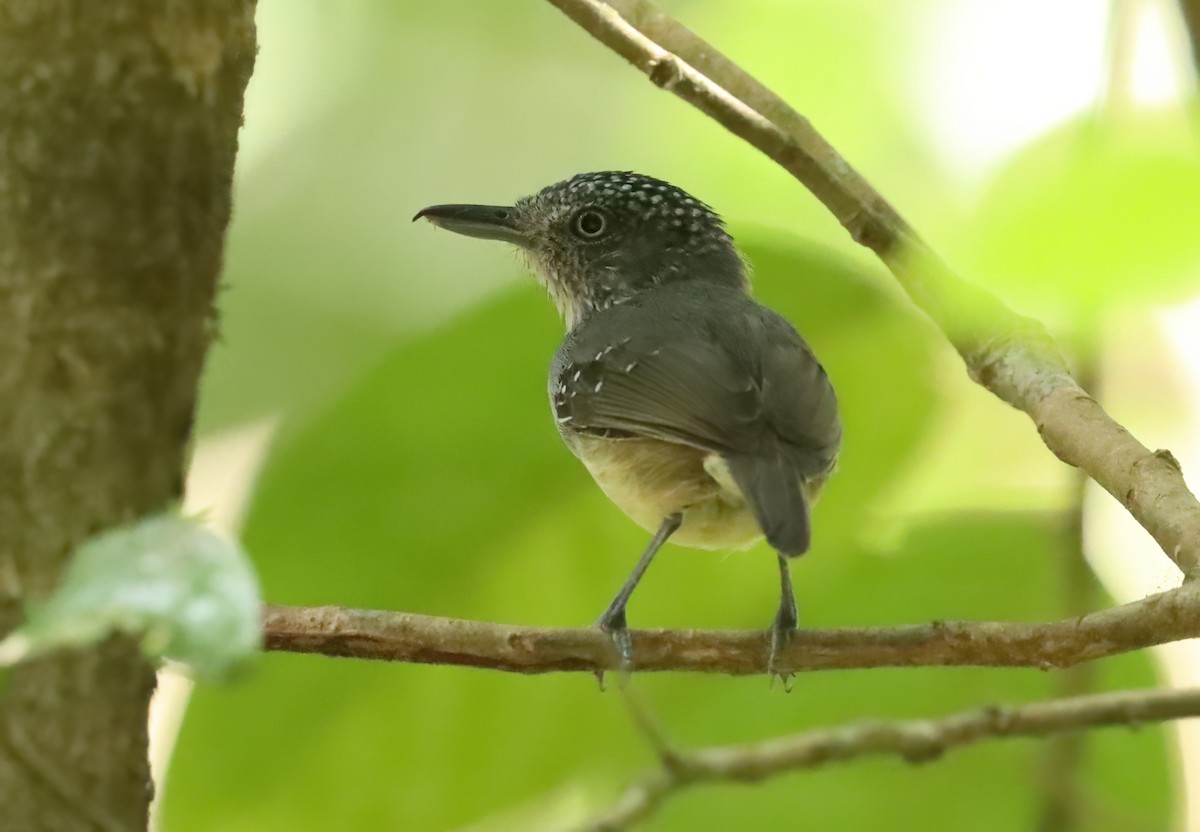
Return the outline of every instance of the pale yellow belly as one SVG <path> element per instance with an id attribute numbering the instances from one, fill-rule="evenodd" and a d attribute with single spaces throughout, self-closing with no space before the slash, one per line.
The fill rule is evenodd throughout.
<path id="1" fill-rule="evenodd" d="M 696 449 L 652 439 L 635 438 L 618 440 L 579 436 L 573 438 L 573 449 L 606 495 L 632 519 L 647 531 L 656 532 L 667 515 L 682 513 L 683 523 L 670 540 L 681 545 L 705 549 L 734 549 L 748 546 L 760 539 L 762 533 L 740 490 L 728 475 L 721 458 Z"/>

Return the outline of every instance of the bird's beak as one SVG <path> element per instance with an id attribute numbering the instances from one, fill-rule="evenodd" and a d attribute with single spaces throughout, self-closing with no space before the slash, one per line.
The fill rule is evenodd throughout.
<path id="1" fill-rule="evenodd" d="M 524 247 L 528 245 L 529 240 L 515 222 L 516 213 L 512 207 L 463 204 L 446 204 L 424 208 L 413 217 L 413 222 L 424 217 L 435 225 L 465 236 L 504 241 Z"/>

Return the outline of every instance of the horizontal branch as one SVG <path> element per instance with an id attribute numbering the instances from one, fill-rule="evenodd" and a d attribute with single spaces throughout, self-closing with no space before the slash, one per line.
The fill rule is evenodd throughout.
<path id="1" fill-rule="evenodd" d="M 627 828 L 649 817 L 666 799 L 682 789 L 698 783 L 719 781 L 753 783 L 785 772 L 811 768 L 871 755 L 896 755 L 913 764 L 937 760 L 948 751 L 989 739 L 1018 737 L 1035 738 L 1064 732 L 1114 726 L 1136 727 L 1147 723 L 1200 716 L 1200 688 L 1177 690 L 1141 690 L 1081 696 L 1014 707 L 987 707 L 931 719 L 890 722 L 864 721 L 826 729 L 818 729 L 755 743 L 675 751 L 656 741 L 664 767 L 632 785 L 611 809 L 580 827 L 588 832 L 610 832 Z"/>
<path id="2" fill-rule="evenodd" d="M 949 622 L 885 628 L 801 629 L 777 663 L 777 669 L 792 671 L 928 666 L 969 666 L 1058 668 L 1159 644 L 1200 636 L 1200 586 L 1189 585 L 1096 613 L 1049 623 Z M 593 628 L 546 628 L 524 627 L 405 613 L 326 607 L 265 606 L 264 612 L 265 645 L 268 650 L 388 661 L 467 666 L 530 674 L 564 671 L 599 671 L 615 669 L 617 658 L 606 635 Z M 769 639 L 765 631 L 633 630 L 634 668 L 639 671 L 692 671 L 740 675 L 765 673 Z"/>
<path id="3" fill-rule="evenodd" d="M 1176 460 L 1166 451 L 1152 453 L 1120 425 L 1074 380 L 1052 338 L 1039 322 L 1014 312 L 991 294 L 961 279 L 924 243 L 902 217 L 798 112 L 709 44 L 645 0 L 549 0 L 582 28 L 643 72 L 653 83 L 679 96 L 771 158 L 807 187 L 830 211 L 857 242 L 876 252 L 916 304 L 938 324 L 963 358 L 973 379 L 1031 417 L 1048 448 L 1064 462 L 1082 469 L 1124 505 L 1188 577 L 1200 570 L 1200 504 L 1188 489 Z"/>

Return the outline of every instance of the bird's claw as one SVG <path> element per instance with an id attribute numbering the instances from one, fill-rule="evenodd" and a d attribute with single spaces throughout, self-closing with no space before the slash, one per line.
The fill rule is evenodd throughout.
<path id="1" fill-rule="evenodd" d="M 777 669 L 779 660 L 790 644 L 797 630 L 797 625 L 795 621 L 788 621 L 777 618 L 771 629 L 771 642 L 767 665 L 770 683 L 773 687 L 777 677 L 781 683 L 785 692 L 790 693 L 793 687 L 794 672 Z"/>
<path id="2" fill-rule="evenodd" d="M 622 627 L 618 629 L 607 630 L 610 639 L 620 659 L 620 671 L 627 673 L 632 669 L 633 657 L 632 640 L 628 628 Z"/>
<path id="3" fill-rule="evenodd" d="M 623 686 L 628 679 L 633 669 L 633 650 L 630 632 L 625 623 L 623 615 L 613 616 L 606 614 L 594 625 L 607 635 L 618 657 L 617 670 L 619 674 L 619 684 Z M 605 690 L 605 670 L 598 670 L 596 674 L 601 690 Z"/>

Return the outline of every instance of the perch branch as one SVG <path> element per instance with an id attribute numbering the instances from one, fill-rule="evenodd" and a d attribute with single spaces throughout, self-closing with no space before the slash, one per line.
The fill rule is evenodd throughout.
<path id="1" fill-rule="evenodd" d="M 1200 636 L 1200 585 L 1188 585 L 1100 612 L 1048 623 L 948 622 L 884 628 L 801 629 L 777 664 L 779 668 L 791 671 L 927 666 L 969 666 L 1059 668 L 1159 644 Z M 529 674 L 563 671 L 602 671 L 616 668 L 616 657 L 606 636 L 596 629 L 525 627 L 403 613 L 339 608 L 267 605 L 264 610 L 265 643 L 267 650 L 414 663 L 458 665 Z M 740 675 L 765 673 L 768 642 L 766 631 L 640 630 L 632 631 L 637 671 L 692 671 Z"/>
<path id="2" fill-rule="evenodd" d="M 870 755 L 895 755 L 912 764 L 934 761 L 948 751 L 985 740 L 1012 737 L 1033 738 L 1103 727 L 1140 725 L 1200 715 L 1200 688 L 1177 690 L 1139 690 L 1065 698 L 1015 707 L 987 707 L 938 718 L 892 722 L 864 721 L 831 728 L 823 728 L 754 743 L 685 750 L 658 749 L 663 767 L 631 785 L 612 807 L 579 827 L 587 832 L 611 832 L 626 829 L 652 815 L 664 801 L 686 787 L 705 782 L 754 783 L 785 772 L 807 769 Z"/>
<path id="3" fill-rule="evenodd" d="M 1082 469 L 1123 504 L 1189 578 L 1200 570 L 1200 504 L 1188 489 L 1176 460 L 1168 451 L 1151 452 L 1104 411 L 1073 378 L 1053 340 L 1039 322 L 1013 312 L 996 297 L 960 278 L 925 244 L 901 216 L 800 114 L 709 44 L 645 0 L 549 0 L 577 24 L 648 76 L 652 82 L 685 100 L 778 163 L 810 190 L 858 242 L 876 253 L 914 301 L 940 326 L 962 357 L 972 378 L 1003 400 L 1030 415 L 1047 447 L 1064 462 Z"/>

